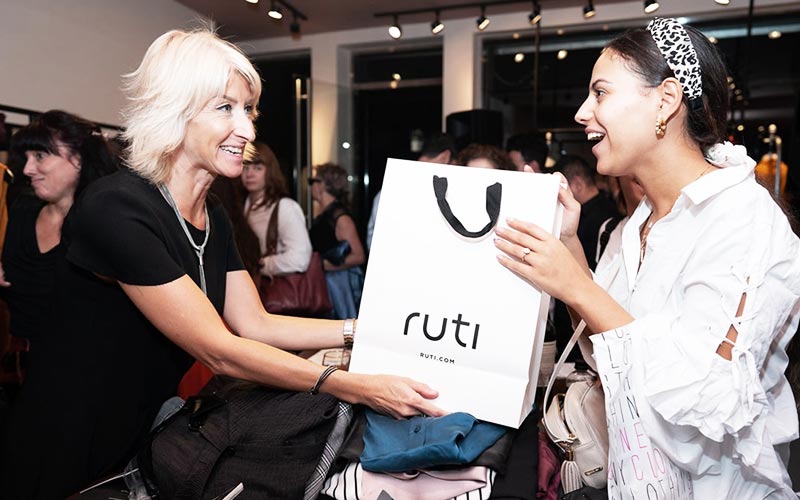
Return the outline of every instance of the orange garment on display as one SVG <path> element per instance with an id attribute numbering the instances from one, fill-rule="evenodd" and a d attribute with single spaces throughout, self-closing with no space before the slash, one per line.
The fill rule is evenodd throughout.
<path id="1" fill-rule="evenodd" d="M 766 153 L 761 159 L 755 167 L 755 174 L 759 182 L 772 192 L 774 193 L 775 187 L 777 160 L 777 153 Z M 788 172 L 788 166 L 785 162 L 781 161 L 780 172 L 779 191 L 780 196 L 784 194 Z"/>

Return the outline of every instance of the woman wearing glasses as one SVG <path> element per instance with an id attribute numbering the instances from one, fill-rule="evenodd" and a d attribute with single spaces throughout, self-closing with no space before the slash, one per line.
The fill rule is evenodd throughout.
<path id="1" fill-rule="evenodd" d="M 365 252 L 357 231 L 355 223 L 347 207 L 347 201 L 349 193 L 349 180 L 346 172 L 342 167 L 332 164 L 326 164 L 317 168 L 317 176 L 309 179 L 311 196 L 319 205 L 320 212 L 313 222 L 310 231 L 311 242 L 314 250 L 320 253 L 323 261 L 329 293 L 334 309 L 334 317 L 341 319 L 356 316 L 360 302 L 363 283 L 363 273 L 360 267 L 365 261 Z"/>

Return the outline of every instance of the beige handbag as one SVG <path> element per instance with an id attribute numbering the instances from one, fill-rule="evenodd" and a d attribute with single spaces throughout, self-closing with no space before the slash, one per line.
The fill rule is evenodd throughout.
<path id="1" fill-rule="evenodd" d="M 599 489 L 605 488 L 607 481 L 607 467 L 609 446 L 603 390 L 598 380 L 593 381 L 577 381 L 570 385 L 565 394 L 556 394 L 544 414 L 543 423 L 550 440 L 562 450 L 564 457 L 561 468 L 562 488 L 566 494 L 586 486 Z M 578 326 L 560 358 L 548 382 L 544 400 L 546 405 L 556 376 L 584 329 L 586 323 L 582 321 Z"/>

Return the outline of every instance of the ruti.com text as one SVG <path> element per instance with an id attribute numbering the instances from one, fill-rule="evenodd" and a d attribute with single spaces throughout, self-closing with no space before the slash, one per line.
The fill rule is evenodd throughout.
<path id="1" fill-rule="evenodd" d="M 421 358 L 443 363 L 448 364 L 455 364 L 455 359 L 450 358 L 443 356 L 421 352 L 420 355 Z"/>

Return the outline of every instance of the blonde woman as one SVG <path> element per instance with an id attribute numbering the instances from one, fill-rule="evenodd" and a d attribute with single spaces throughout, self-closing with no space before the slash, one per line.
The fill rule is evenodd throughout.
<path id="1" fill-rule="evenodd" d="M 8 498 L 63 498 L 95 480 L 121 469 L 138 449 L 162 402 L 174 395 L 181 377 L 196 358 L 217 373 L 289 390 L 326 392 L 346 401 L 363 404 L 396 417 L 420 414 L 438 415 L 443 412 L 429 401 L 438 394 L 423 384 L 393 376 L 366 376 L 328 369 L 284 351 L 338 347 L 353 340 L 353 322 L 272 316 L 263 309 L 254 285 L 238 255 L 227 216 L 214 197 L 205 196 L 216 176 L 235 178 L 241 174 L 243 148 L 254 139 L 254 120 L 261 87 L 259 75 L 240 50 L 206 30 L 193 32 L 171 31 L 158 38 L 149 48 L 139 68 L 126 77 L 125 91 L 129 101 L 125 116 L 126 136 L 130 143 L 128 169 L 92 184 L 75 208 L 65 268 L 60 270 L 60 285 L 55 307 L 62 321 L 59 335 L 42 349 L 4 429 L 0 491 Z"/>

